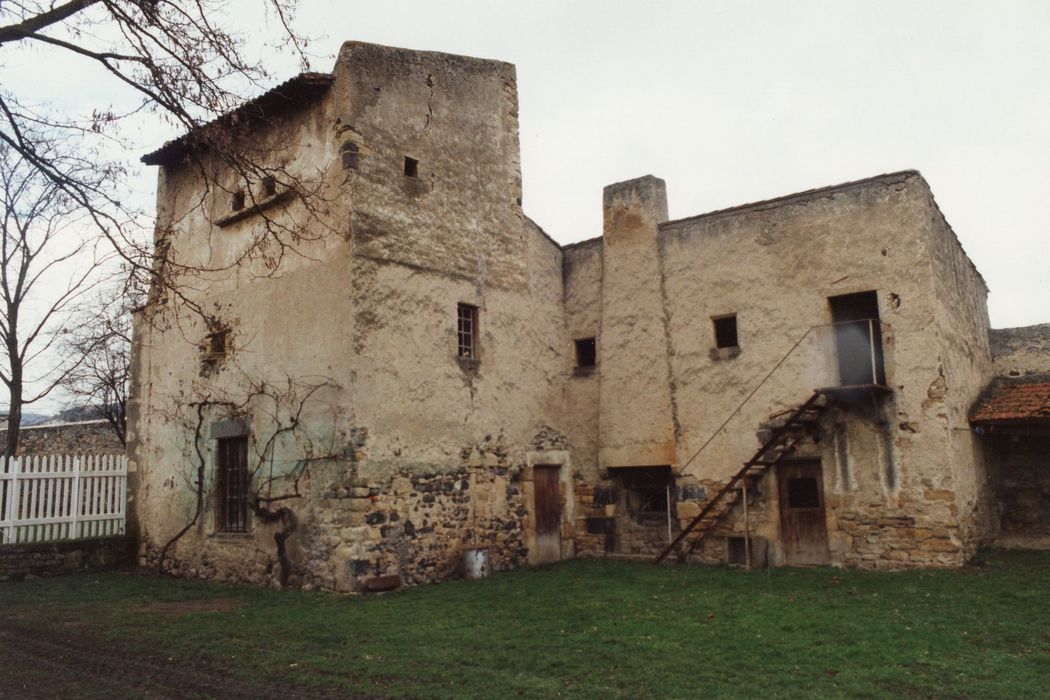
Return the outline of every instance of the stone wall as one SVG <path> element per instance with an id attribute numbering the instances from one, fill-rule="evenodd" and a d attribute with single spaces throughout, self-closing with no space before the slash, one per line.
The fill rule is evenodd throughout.
<path id="1" fill-rule="evenodd" d="M 651 175 L 605 189 L 603 239 L 561 248 L 522 212 L 515 69 L 502 62 L 350 43 L 341 50 L 327 95 L 254 131 L 252 146 L 310 181 L 322 207 L 293 198 L 266 210 L 271 222 L 303 229 L 294 255 L 241 257 L 265 227 L 251 212 L 218 226 L 225 203 L 187 163 L 163 167 L 158 187 L 158 241 L 178 263 L 205 268 L 186 289 L 205 314 L 195 314 L 159 292 L 136 320 L 130 468 L 138 477 L 143 563 L 156 563 L 160 549 L 189 526 L 168 551 L 166 567 L 179 575 L 270 583 L 280 580 L 275 541 L 285 541 L 297 585 L 355 592 L 379 576 L 416 584 L 457 576 L 464 548 L 487 548 L 495 570 L 570 556 L 654 550 L 667 538 L 665 523 L 632 523 L 619 469 L 670 468 L 673 479 L 672 530 L 690 520 L 759 446 L 757 432 L 769 419 L 839 381 L 830 296 L 874 292 L 880 318 L 888 389 L 838 404 L 797 454 L 821 461 L 830 563 L 874 568 L 963 563 L 981 528 L 981 476 L 970 437 L 953 433 L 988 372 L 984 288 L 917 172 L 901 172 L 667 223 L 664 183 Z M 242 425 L 257 510 L 245 533 L 223 533 L 217 519 L 218 426 Z M 775 470 L 763 479 L 752 497 L 751 528 L 772 564 L 784 563 Z M 536 466 L 557 467 L 561 526 L 537 547 L 534 472 Z M 727 539 L 742 534 L 739 508 L 705 544 L 700 559 L 725 558 Z M 470 357 L 460 355 L 457 306 L 473 306 L 477 322 Z M 717 348 L 712 319 L 736 314 L 738 346 Z M 228 331 L 228 346 L 220 358 L 203 358 L 199 348 L 217 322 Z M 596 337 L 597 365 L 575 368 L 574 340 Z M 217 180 L 233 188 L 237 176 L 204 155 Z M 349 143 L 360 156 L 350 167 L 339 156 Z"/>
<path id="2" fill-rule="evenodd" d="M 270 583 L 279 578 L 274 537 L 295 523 L 287 542 L 297 584 L 356 591 L 369 577 L 395 575 L 416 584 L 454 576 L 464 546 L 487 546 L 494 569 L 524 564 L 531 535 L 530 461 L 539 453 L 554 460 L 565 476 L 561 556 L 572 556 L 575 515 L 562 388 L 571 369 L 572 344 L 565 339 L 562 306 L 562 251 L 521 212 L 514 67 L 498 62 L 350 43 L 340 52 L 330 92 L 307 109 L 283 116 L 276 130 L 258 130 L 259 143 L 275 142 L 275 157 L 311 176 L 331 217 L 293 204 L 266 212 L 277 222 L 307 221 L 300 254 L 283 258 L 276 274 L 266 274 L 254 260 L 205 277 L 201 305 L 229 328 L 229 347 L 221 360 L 204 367 L 195 342 L 208 334 L 205 322 L 163 297 L 139 315 L 135 365 L 131 468 L 141 470 L 139 508 L 145 564 L 156 564 L 159 550 L 188 523 L 192 526 L 169 550 L 165 567 L 182 575 Z M 162 169 L 158 194 L 159 225 L 176 259 L 216 267 L 227 264 L 257 234 L 262 221 L 250 215 L 217 231 L 200 205 L 202 186 L 193 168 L 174 164 Z M 246 427 L 253 489 L 295 515 L 274 521 L 252 516 L 247 534 L 222 533 L 217 523 L 217 440 L 212 427 L 234 421 Z M 476 356 L 458 357 L 457 305 L 477 307 Z M 357 168 L 343 169 L 338 153 L 348 140 L 361 149 Z M 413 176 L 403 170 L 406 156 L 418 162 Z M 200 512 L 194 487 L 200 474 Z"/>
<path id="3" fill-rule="evenodd" d="M 1041 324 L 1024 327 L 995 329 L 990 330 L 991 351 L 994 358 L 996 375 L 1007 377 L 1018 377 L 1050 375 L 1050 324 Z"/>
<path id="4" fill-rule="evenodd" d="M 113 537 L 62 542 L 0 545 L 0 581 L 22 580 L 28 577 L 52 576 L 87 570 L 116 568 L 135 563 L 135 541 L 132 536 Z"/>
<path id="5" fill-rule="evenodd" d="M 19 432 L 19 453 L 29 455 L 58 454 L 122 454 L 125 449 L 117 437 L 112 427 L 104 419 L 87 421 L 47 424 L 22 427 Z M 0 441 L 6 440 L 6 430 L 0 430 Z"/>
<path id="6" fill-rule="evenodd" d="M 1050 535 L 1050 435 L 1007 435 L 989 436 L 985 438 L 999 457 L 995 492 L 998 503 L 998 517 L 1002 535 L 1009 537 L 1019 536 L 1029 538 Z"/>

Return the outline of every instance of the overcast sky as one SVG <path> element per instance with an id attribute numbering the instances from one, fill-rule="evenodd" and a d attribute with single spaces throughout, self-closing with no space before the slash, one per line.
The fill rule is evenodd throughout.
<path id="1" fill-rule="evenodd" d="M 525 210 L 562 244 L 601 234 L 601 189 L 606 184 L 650 173 L 667 180 L 671 217 L 676 218 L 900 169 L 919 169 L 929 182 L 944 213 L 989 284 L 991 321 L 997 327 L 1050 322 L 1050 231 L 1043 211 L 1050 194 L 1050 2 L 800 2 L 598 2 L 452 2 L 303 0 L 297 26 L 316 38 L 312 50 L 330 57 L 349 39 L 507 60 L 517 65 Z M 314 68 L 327 71 L 331 59 L 318 58 Z"/>
<path id="2" fill-rule="evenodd" d="M 1001 327 L 1050 322 L 1050 229 L 1042 212 L 1050 194 L 1050 0 L 1024 2 L 904 1 L 858 2 L 805 0 L 700 2 L 532 1 L 301 0 L 296 27 L 311 38 L 314 70 L 329 71 L 341 43 L 349 39 L 507 60 L 517 65 L 525 210 L 558 241 L 567 243 L 601 234 L 601 190 L 604 185 L 650 173 L 666 179 L 672 219 L 902 169 L 918 169 L 926 177 L 946 217 L 989 284 L 991 325 Z M 59 53 L 36 47 L 3 56 L 3 87 L 83 114 L 116 101 L 112 79 Z M 231 25 L 255 39 L 277 34 L 252 0 L 231 0 Z M 143 117 L 127 125 L 142 151 L 127 155 L 132 160 L 174 135 Z M 151 209 L 156 174 L 143 166 L 134 181 L 144 209 Z M 299 70 L 293 59 L 266 54 L 276 83 Z"/>

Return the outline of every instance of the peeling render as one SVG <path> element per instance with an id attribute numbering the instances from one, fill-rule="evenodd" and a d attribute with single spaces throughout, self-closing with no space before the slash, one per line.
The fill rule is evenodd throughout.
<path id="1" fill-rule="evenodd" d="M 255 135 L 275 160 L 310 177 L 325 207 L 282 198 L 262 211 L 226 216 L 227 196 L 206 187 L 197 169 L 180 162 L 163 162 L 158 185 L 158 247 L 175 261 L 207 268 L 184 298 L 207 312 L 188 314 L 179 298 L 157 291 L 137 319 L 130 445 L 135 474 L 142 560 L 180 575 L 355 592 L 381 585 L 426 583 L 465 575 L 464 552 L 483 552 L 495 570 L 577 556 L 653 556 L 710 502 L 775 427 L 778 418 L 824 387 L 830 404 L 820 420 L 749 484 L 747 521 L 739 504 L 717 523 L 692 556 L 701 561 L 740 561 L 743 542 L 757 564 L 796 563 L 798 513 L 819 511 L 813 563 L 876 568 L 961 565 L 999 525 L 988 447 L 969 431 L 966 412 L 997 372 L 1020 362 L 1042 371 L 1050 346 L 1035 332 L 988 332 L 984 282 L 962 250 L 919 173 L 907 171 L 668 222 L 665 184 L 651 175 L 605 188 L 603 237 L 560 247 L 522 212 L 515 69 L 508 63 L 350 42 L 344 45 L 324 91 L 314 79 L 310 100 Z M 877 375 L 870 386 L 840 391 L 839 337 L 829 298 L 862 293 L 878 306 Z M 252 508 L 246 533 L 222 531 L 216 442 L 231 431 L 247 436 Z M 303 227 L 300 249 L 267 275 L 267 260 L 236 261 L 262 214 Z M 457 308 L 476 307 L 475 357 L 459 357 Z M 717 348 L 713 318 L 736 317 L 736 346 Z M 594 339 L 594 365 L 576 367 L 575 340 Z"/>

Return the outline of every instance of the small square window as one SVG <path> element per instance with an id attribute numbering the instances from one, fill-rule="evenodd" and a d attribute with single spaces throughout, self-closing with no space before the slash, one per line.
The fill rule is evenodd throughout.
<path id="1" fill-rule="evenodd" d="M 462 303 L 458 305 L 457 318 L 458 357 L 465 359 L 477 359 L 478 317 L 478 307 Z"/>
<path id="2" fill-rule="evenodd" d="M 342 165 L 344 169 L 358 169 L 359 159 L 359 145 L 351 141 L 346 141 L 341 148 Z"/>
<path id="3" fill-rule="evenodd" d="M 225 361 L 229 348 L 229 330 L 223 329 L 206 335 L 200 346 L 200 355 L 202 376 L 217 368 Z"/>
<path id="4" fill-rule="evenodd" d="M 576 360 L 576 364 L 577 368 L 593 368 L 596 364 L 596 339 L 594 337 L 575 340 Z"/>
<path id="5" fill-rule="evenodd" d="M 267 198 L 276 195 L 277 185 L 275 178 L 268 176 L 263 178 L 261 182 L 262 196 Z"/>
<path id="6" fill-rule="evenodd" d="M 418 160 L 407 156 L 405 156 L 404 163 L 404 173 L 405 177 L 418 178 Z"/>
<path id="7" fill-rule="evenodd" d="M 244 209 L 245 205 L 245 194 L 244 190 L 238 190 L 232 193 L 230 205 L 232 211 L 240 211 Z"/>
<path id="8" fill-rule="evenodd" d="M 208 343 L 208 352 L 213 355 L 225 355 L 227 351 L 228 330 L 222 330 L 211 334 L 207 337 Z"/>
<path id="9" fill-rule="evenodd" d="M 810 477 L 805 478 L 794 478 L 788 479 L 787 488 L 788 504 L 788 508 L 820 508 L 820 491 L 817 479 Z"/>
<path id="10" fill-rule="evenodd" d="M 715 338 L 717 348 L 734 348 L 738 347 L 737 316 L 735 314 L 719 317 L 713 319 Z"/>

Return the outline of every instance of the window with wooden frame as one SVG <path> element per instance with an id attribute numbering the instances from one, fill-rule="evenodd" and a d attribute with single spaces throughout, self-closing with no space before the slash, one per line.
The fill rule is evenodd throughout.
<path id="1" fill-rule="evenodd" d="M 220 328 L 206 335 L 200 347 L 201 353 L 201 360 L 206 365 L 215 365 L 222 362 L 226 357 L 229 350 L 229 337 L 230 333 L 229 329 L 224 328 Z"/>
<path id="2" fill-rule="evenodd" d="M 243 436 L 218 439 L 216 467 L 217 529 L 222 532 L 235 533 L 248 532 L 248 489 L 249 485 L 248 464 L 248 438 Z"/>
<path id="3" fill-rule="evenodd" d="M 731 314 L 712 318 L 713 322 L 716 348 L 735 348 L 739 347 L 737 326 L 737 318 L 735 314 Z"/>
<path id="4" fill-rule="evenodd" d="M 478 360 L 478 307 L 470 304 L 460 303 L 457 308 L 457 331 L 458 357 L 462 359 Z"/>

